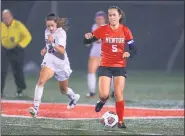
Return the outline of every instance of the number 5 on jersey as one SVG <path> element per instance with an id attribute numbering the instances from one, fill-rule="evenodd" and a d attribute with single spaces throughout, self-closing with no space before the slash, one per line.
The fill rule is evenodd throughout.
<path id="1" fill-rule="evenodd" d="M 117 45 L 112 45 L 112 52 L 117 52 L 118 48 L 117 50 Z"/>

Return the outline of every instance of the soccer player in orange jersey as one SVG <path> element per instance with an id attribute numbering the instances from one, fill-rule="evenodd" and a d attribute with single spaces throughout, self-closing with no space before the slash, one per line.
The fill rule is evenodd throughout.
<path id="1" fill-rule="evenodd" d="M 109 24 L 100 27 L 91 33 L 87 33 L 85 34 L 84 43 L 85 44 L 91 43 L 100 39 L 102 40 L 101 56 L 100 65 L 98 70 L 99 82 L 99 93 L 100 101 L 96 103 L 95 111 L 98 112 L 101 110 L 109 97 L 109 93 L 111 80 L 112 76 L 114 80 L 114 84 L 115 102 L 116 112 L 118 116 L 119 121 L 118 122 L 118 128 L 126 128 L 123 118 L 124 114 L 124 107 L 123 92 L 125 85 L 125 81 L 127 76 L 126 69 L 126 58 L 131 57 L 137 53 L 132 34 L 128 27 L 122 24 L 121 24 L 124 18 L 124 13 L 120 8 L 116 6 L 113 6 L 108 9 L 108 14 Z M 127 44 L 129 45 L 129 49 L 128 53 L 125 49 L 125 45 Z"/>

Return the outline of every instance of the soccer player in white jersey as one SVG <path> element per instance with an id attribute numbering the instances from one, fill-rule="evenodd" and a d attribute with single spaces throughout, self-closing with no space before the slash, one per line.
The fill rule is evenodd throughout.
<path id="1" fill-rule="evenodd" d="M 41 55 L 44 56 L 43 63 L 42 61 L 41 67 L 40 76 L 37 84 L 35 89 L 33 107 L 30 107 L 29 110 L 30 114 L 34 117 L 36 117 L 37 116 L 43 93 L 44 86 L 47 81 L 54 76 L 58 81 L 59 83 L 60 92 L 67 95 L 70 101 L 68 105 L 67 104 L 67 109 L 71 109 L 75 107 L 76 104 L 80 97 L 80 95 L 79 94 L 75 94 L 73 90 L 72 89 L 68 87 L 68 79 L 70 75 L 72 72 L 66 51 L 66 35 L 67 25 L 67 21 L 65 18 L 61 18 L 57 17 L 54 13 L 49 13 L 46 18 L 46 25 L 45 36 L 46 46 L 45 48 L 41 50 Z"/>
<path id="2" fill-rule="evenodd" d="M 89 98 L 91 98 L 95 96 L 96 94 L 96 72 L 99 66 L 100 59 L 101 55 L 101 40 L 99 40 L 97 41 L 93 43 L 92 42 L 92 46 L 90 52 L 88 63 L 88 73 L 87 78 L 88 90 L 89 92 L 85 95 Z M 95 18 L 95 24 L 93 24 L 92 28 L 92 32 L 99 27 L 106 24 L 106 13 L 102 11 L 98 11 L 97 13 L 96 11 Z M 111 90 L 114 90 L 113 82 L 112 84 L 111 82 Z M 112 92 L 111 96 L 114 97 L 114 92 Z"/>

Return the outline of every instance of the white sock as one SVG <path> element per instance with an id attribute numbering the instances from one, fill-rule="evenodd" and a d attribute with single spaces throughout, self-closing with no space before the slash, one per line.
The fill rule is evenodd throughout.
<path id="1" fill-rule="evenodd" d="M 111 81 L 111 85 L 110 89 L 111 87 L 111 92 L 115 91 L 114 90 L 114 81 L 112 77 Z"/>
<path id="2" fill-rule="evenodd" d="M 69 99 L 74 99 L 75 95 L 74 91 L 70 88 L 68 88 L 68 90 L 66 94 L 67 95 Z"/>
<path id="3" fill-rule="evenodd" d="M 41 87 L 37 85 L 36 85 L 34 97 L 34 109 L 35 107 L 38 111 L 39 105 L 40 107 L 41 99 L 43 94 L 43 90 L 44 88 L 42 85 Z"/>
<path id="4" fill-rule="evenodd" d="M 96 89 L 96 74 L 94 73 L 88 73 L 88 78 L 87 76 L 88 80 L 88 89 L 91 93 L 95 93 Z"/>

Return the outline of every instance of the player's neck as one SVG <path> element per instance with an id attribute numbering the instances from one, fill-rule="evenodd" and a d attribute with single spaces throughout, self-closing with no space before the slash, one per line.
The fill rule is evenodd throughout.
<path id="1" fill-rule="evenodd" d="M 98 28 L 99 27 L 103 25 L 105 24 L 96 24 Z"/>
<path id="2" fill-rule="evenodd" d="M 54 34 L 55 33 L 57 29 L 53 31 L 50 31 L 51 34 Z"/>
<path id="3" fill-rule="evenodd" d="M 119 26 L 119 24 L 113 25 L 110 24 L 110 27 L 114 30 L 116 30 Z"/>

